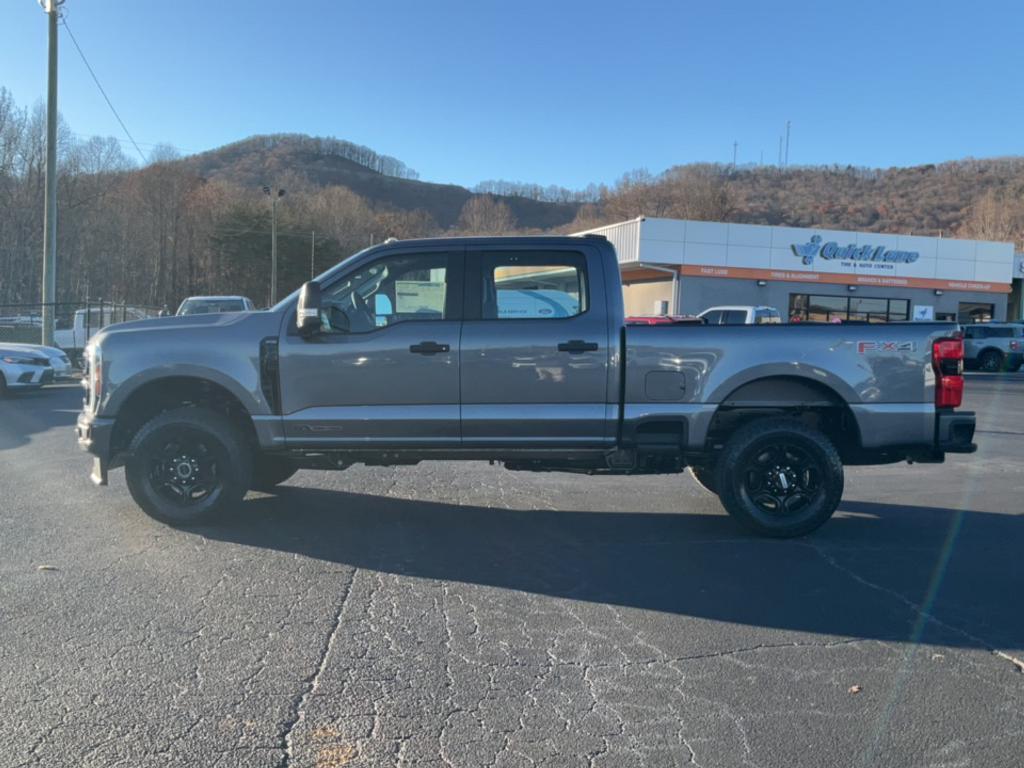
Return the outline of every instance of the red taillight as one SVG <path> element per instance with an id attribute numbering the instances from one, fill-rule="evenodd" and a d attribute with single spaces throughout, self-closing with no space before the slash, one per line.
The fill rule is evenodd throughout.
<path id="1" fill-rule="evenodd" d="M 959 376 L 943 376 L 938 379 L 936 391 L 936 407 L 944 407 L 957 408 L 962 404 L 964 387 L 964 377 Z"/>
<path id="2" fill-rule="evenodd" d="M 1021 347 L 1020 342 L 1014 340 L 1009 342 L 1009 349 L 1012 351 L 1020 351 Z"/>
<path id="3" fill-rule="evenodd" d="M 962 339 L 941 339 L 933 343 L 932 363 L 936 374 L 936 389 L 935 402 L 937 407 L 957 408 L 962 404 L 964 387 L 963 370 L 963 363 L 964 351 Z"/>

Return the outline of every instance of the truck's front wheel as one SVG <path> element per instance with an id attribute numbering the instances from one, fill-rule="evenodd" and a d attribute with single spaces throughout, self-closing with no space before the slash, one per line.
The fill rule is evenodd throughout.
<path id="1" fill-rule="evenodd" d="M 791 418 L 765 418 L 754 421 L 739 429 L 728 441 L 716 464 L 716 485 L 723 506 L 734 518 L 761 535 L 782 538 L 804 535 L 816 529 L 829 519 L 839 505 L 844 487 L 843 467 L 837 451 L 825 435 Z"/>
<path id="2" fill-rule="evenodd" d="M 186 525 L 204 522 L 237 504 L 244 496 L 250 484 L 252 468 L 250 452 L 238 430 L 221 414 L 205 408 L 184 407 L 162 413 L 145 424 L 133 438 L 126 466 L 126 481 L 133 499 L 149 516 L 173 525 Z"/>

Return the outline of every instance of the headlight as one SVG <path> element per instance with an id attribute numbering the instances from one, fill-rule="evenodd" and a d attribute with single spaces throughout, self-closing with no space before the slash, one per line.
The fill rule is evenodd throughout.
<path id="1" fill-rule="evenodd" d="M 102 354 L 98 345 L 90 343 L 85 350 L 85 354 L 87 369 L 89 396 L 89 408 L 95 413 L 98 409 L 102 394 L 103 382 L 103 371 Z"/>
<path id="2" fill-rule="evenodd" d="M 47 360 L 37 358 L 27 357 L 3 356 L 2 360 L 6 363 L 14 365 L 31 366 L 48 366 L 49 364 Z"/>

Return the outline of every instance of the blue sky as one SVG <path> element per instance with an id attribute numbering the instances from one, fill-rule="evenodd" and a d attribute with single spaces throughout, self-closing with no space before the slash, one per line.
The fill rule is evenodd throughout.
<path id="1" fill-rule="evenodd" d="M 790 164 L 850 164 L 883 167 L 1022 153 L 1024 45 L 1020 44 L 1024 5 L 1006 2 L 689 2 L 538 0 L 374 0 L 370 2 L 298 0 L 66 0 L 67 20 L 113 102 L 140 144 L 171 143 L 188 154 L 258 133 L 291 132 L 338 136 L 398 157 L 430 180 L 467 184 L 494 177 L 568 186 L 612 181 L 627 170 L 644 166 L 655 173 L 680 162 L 731 160 L 735 140 L 740 163 L 775 162 L 786 119 L 792 121 Z M 0 80 L 23 105 L 45 96 L 46 24 L 36 0 L 0 0 Z M 76 133 L 124 136 L 62 30 L 60 109 Z"/>

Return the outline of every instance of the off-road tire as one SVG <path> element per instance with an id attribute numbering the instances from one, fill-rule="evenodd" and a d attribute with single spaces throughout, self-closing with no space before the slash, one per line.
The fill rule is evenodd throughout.
<path id="1" fill-rule="evenodd" d="M 715 480 L 720 499 L 727 512 L 750 530 L 767 537 L 788 538 L 806 535 L 826 522 L 836 510 L 841 500 L 844 484 L 843 466 L 838 451 L 824 434 L 794 419 L 783 417 L 766 417 L 744 425 L 728 440 L 716 463 Z M 770 499 L 779 502 L 774 511 L 764 507 L 771 504 Z"/>
<path id="2" fill-rule="evenodd" d="M 1003 369 L 1004 361 L 1003 355 L 997 350 L 990 349 L 985 351 L 978 357 L 978 366 L 981 371 L 986 372 L 998 372 Z"/>
<path id="3" fill-rule="evenodd" d="M 717 495 L 717 487 L 715 479 L 716 474 L 713 466 L 709 467 L 697 465 L 689 465 L 687 468 L 688 473 L 693 480 L 706 491 L 711 494 Z"/>
<path id="4" fill-rule="evenodd" d="M 239 504 L 250 486 L 252 474 L 252 452 L 239 429 L 222 414 L 203 407 L 181 407 L 156 416 L 142 426 L 131 441 L 126 467 L 127 485 L 133 498 L 146 514 L 169 525 L 186 526 L 209 522 Z M 203 498 L 173 501 L 167 489 L 174 484 L 166 480 L 178 471 L 191 473 L 191 459 L 193 452 L 198 454 L 196 477 L 200 482 L 207 477 L 213 489 Z M 202 447 L 195 449 L 186 447 L 192 443 Z"/>

